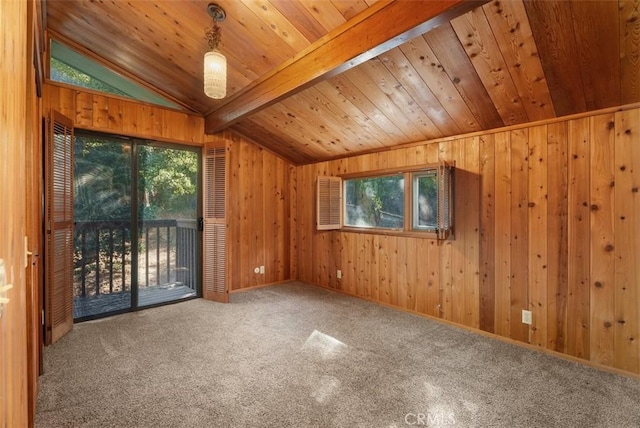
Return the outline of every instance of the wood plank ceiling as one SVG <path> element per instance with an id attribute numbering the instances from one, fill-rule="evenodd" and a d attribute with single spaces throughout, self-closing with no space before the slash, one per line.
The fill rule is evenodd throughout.
<path id="1" fill-rule="evenodd" d="M 329 78 L 227 125 L 295 164 L 314 162 L 413 142 L 567 115 L 640 101 L 640 0 L 598 1 L 495 1 L 484 4 L 430 31 L 338 75 Z M 226 103 L 206 98 L 202 92 L 202 55 L 207 49 L 203 34 L 210 21 L 205 11 L 208 1 L 73 1 L 47 0 L 47 25 L 53 35 L 129 74 L 136 76 L 172 99 L 205 116 Z M 351 19 L 356 19 L 377 1 L 373 0 L 347 1 L 229 0 L 217 2 L 228 12 L 223 25 L 224 52 L 229 62 L 228 97 L 240 94 L 256 81 Z"/>

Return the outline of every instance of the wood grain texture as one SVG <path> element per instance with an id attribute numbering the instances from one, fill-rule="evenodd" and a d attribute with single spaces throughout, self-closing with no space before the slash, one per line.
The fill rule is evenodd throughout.
<path id="1" fill-rule="evenodd" d="M 541 63 L 539 53 L 532 32 L 530 23 L 523 3 L 514 1 L 503 2 L 496 0 L 483 6 L 483 10 L 511 77 L 530 121 L 545 119 L 555 117 L 555 112 L 550 92 Z M 493 72 L 500 71 L 494 69 Z"/>
<path id="2" fill-rule="evenodd" d="M 476 136 L 463 140 L 462 145 L 465 155 L 465 179 L 462 185 L 465 189 L 466 196 L 464 207 L 465 212 L 464 229 L 461 234 L 464 239 L 464 264 L 462 268 L 462 274 L 464 278 L 464 317 L 463 324 L 479 329 L 480 319 L 479 307 L 480 285 L 480 249 L 480 197 L 481 193 L 480 182 L 480 138 Z"/>
<path id="3" fill-rule="evenodd" d="M 445 72 L 443 67 L 432 48 L 427 42 L 424 37 L 418 37 L 398 47 L 404 55 L 405 55 L 426 85 L 434 94 L 449 116 L 454 120 L 460 131 L 465 132 L 480 130 L 481 126 L 471 110 L 459 93 L 452 81 Z"/>
<path id="4" fill-rule="evenodd" d="M 547 126 L 536 126 L 529 129 L 528 196 L 528 301 L 529 309 L 532 313 L 532 324 L 528 329 L 528 342 L 538 347 L 545 348 L 547 344 L 548 320 L 548 234 L 544 232 L 548 231 L 548 176 L 547 172 L 548 164 Z"/>
<path id="5" fill-rule="evenodd" d="M 589 219 L 589 184 L 590 180 L 589 157 L 590 142 L 589 127 L 589 118 L 568 121 L 569 152 L 568 173 L 568 208 L 569 226 L 568 235 L 569 241 L 568 256 L 567 353 L 580 358 L 589 359 L 590 346 L 589 341 L 590 315 L 589 306 L 590 302 L 589 271 L 590 234 Z"/>
<path id="6" fill-rule="evenodd" d="M 25 182 L 26 146 L 36 142 L 27 140 L 27 128 L 33 125 L 26 120 L 25 114 L 31 107 L 32 99 L 27 99 L 27 80 L 29 59 L 27 45 L 28 36 L 31 26 L 27 26 L 27 2 L 10 2 L 0 2 L 0 16 L 3 22 L 0 33 L 3 42 L 0 48 L 0 91 L 3 95 L 0 101 L 0 125 L 3 130 L 3 137 L 0 143 L 0 196 L 6 205 L 0 225 L 0 255 L 6 272 L 5 283 L 14 285 L 5 295 L 11 300 L 8 305 L 2 305 L 2 315 L 0 319 L 0 379 L 0 426 L 27 426 L 29 421 L 27 369 L 27 336 L 26 323 L 28 311 L 24 239 L 27 225 L 26 220 L 25 193 L 27 189 Z"/>
<path id="7" fill-rule="evenodd" d="M 614 198 L 615 178 L 615 120 L 613 114 L 592 117 L 590 121 L 590 135 L 595 144 L 592 145 L 590 157 L 590 227 L 591 231 L 590 268 L 590 294 L 591 306 L 590 353 L 592 361 L 607 365 L 613 365 L 615 302 L 615 275 L 614 218 L 615 202 Z"/>
<path id="8" fill-rule="evenodd" d="M 413 65 L 399 48 L 394 48 L 378 57 L 387 68 L 402 87 L 409 93 L 413 100 L 428 117 L 442 136 L 447 135 L 453 135 L 459 133 L 460 129 L 445 109 L 439 102 L 430 88 L 426 85 Z"/>
<path id="9" fill-rule="evenodd" d="M 511 228 L 512 214 L 511 208 L 512 204 L 512 171 L 511 164 L 512 160 L 510 132 L 501 132 L 494 135 L 495 147 L 495 166 L 494 170 L 495 204 L 496 217 L 493 219 L 495 235 L 494 241 L 495 291 L 495 334 L 507 337 L 511 337 L 511 297 L 510 292 L 512 280 L 511 269 L 512 262 L 510 249 L 512 240 Z M 484 177 L 489 180 L 492 178 Z"/>
<path id="10" fill-rule="evenodd" d="M 229 146 L 229 171 L 228 194 L 230 198 L 229 211 L 227 220 L 229 253 L 232 263 L 228 278 L 230 290 L 237 290 L 253 286 L 279 282 L 290 279 L 290 271 L 291 231 L 290 227 L 291 209 L 290 200 L 291 182 L 288 163 L 239 136 L 230 132 L 224 132 L 221 137 Z M 254 267 L 265 266 L 264 274 L 254 274 Z"/>
<path id="11" fill-rule="evenodd" d="M 529 206 L 529 138 L 527 129 L 510 131 L 511 151 L 511 237 L 510 245 L 511 257 L 510 318 L 511 338 L 522 341 L 528 341 L 529 328 L 521 322 L 521 314 L 523 309 L 528 307 L 529 249 L 529 232 L 528 228 Z"/>
<path id="12" fill-rule="evenodd" d="M 445 24 L 430 31 L 423 36 L 432 49 L 446 73 L 483 129 L 490 129 L 500 127 L 504 124 L 471 62 L 450 24 Z"/>
<path id="13" fill-rule="evenodd" d="M 88 91 L 84 91 L 54 84 L 44 84 L 44 104 L 46 108 L 52 108 L 69 117 L 74 119 L 75 127 L 95 131 L 170 142 L 201 146 L 204 141 L 204 118 L 187 114 L 173 110 L 156 107 Z"/>
<path id="14" fill-rule="evenodd" d="M 298 242 L 297 255 L 299 264 L 318 262 L 331 266 L 338 254 L 344 271 L 356 272 L 356 283 L 342 289 L 349 294 L 450 321 L 634 373 L 640 372 L 638 285 L 640 234 L 637 167 L 640 153 L 637 136 L 640 125 L 640 108 L 630 108 L 620 111 L 470 137 L 464 137 L 297 167 L 298 235 L 307 238 Z M 329 240 L 313 232 L 313 216 L 308 213 L 314 177 L 320 172 L 355 174 L 387 167 L 411 166 L 436 159 L 457 162 L 456 205 L 464 214 L 455 217 L 456 240 L 442 242 L 410 236 L 332 231 L 342 245 L 340 251 L 326 251 Z M 298 279 L 327 287 L 332 286 L 331 277 L 298 269 Z M 534 317 L 531 327 L 521 323 L 521 309 L 530 309 Z"/>
<path id="15" fill-rule="evenodd" d="M 580 64 L 575 58 L 576 53 L 579 52 L 575 34 L 571 31 L 565 30 L 573 28 L 572 3 L 563 1 L 547 1 L 543 2 L 527 1 L 525 5 L 544 71 L 551 94 L 556 113 L 562 115 L 586 111 L 587 107 Z"/>
<path id="16" fill-rule="evenodd" d="M 640 335 L 639 290 L 640 273 L 639 269 L 640 202 L 640 182 L 639 169 L 636 165 L 640 158 L 640 146 L 637 139 L 640 134 L 640 111 L 633 111 L 617 113 L 615 119 L 615 186 L 614 190 L 615 206 L 615 221 L 614 226 L 615 244 L 615 292 L 614 303 L 615 307 L 614 340 L 614 366 L 634 372 L 640 371 L 640 349 L 638 345 Z"/>
<path id="17" fill-rule="evenodd" d="M 586 105 L 588 110 L 594 110 L 619 105 L 621 101 L 620 52 L 620 43 L 618 19 L 618 2 L 606 1 L 589 1 L 571 4 L 574 32 L 578 49 L 578 56 L 584 89 Z"/>
<path id="18" fill-rule="evenodd" d="M 528 118 L 525 110 L 496 40 L 482 8 L 478 8 L 466 14 L 451 21 L 452 26 L 462 44 L 490 98 L 505 125 L 527 122 Z"/>
<path id="19" fill-rule="evenodd" d="M 548 217 L 547 221 L 548 257 L 547 293 L 548 297 L 547 348 L 560 352 L 566 353 L 567 324 L 568 274 L 568 131 L 566 122 L 558 122 L 547 125 L 547 138 L 548 172 L 547 183 L 551 184 L 548 188 Z"/>
<path id="20" fill-rule="evenodd" d="M 496 271 L 494 267 L 495 253 L 495 201 L 496 197 L 495 190 L 495 146 L 493 134 L 480 137 L 479 155 L 480 163 L 479 177 L 481 189 L 480 200 L 480 239 L 479 248 L 480 260 L 479 265 L 480 269 L 479 312 L 479 329 L 493 333 L 495 329 L 495 313 Z"/>
<path id="21" fill-rule="evenodd" d="M 640 0 L 619 0 L 619 15 L 618 19 L 619 25 L 620 50 L 621 92 L 621 102 L 624 104 L 633 102 L 640 99 Z"/>

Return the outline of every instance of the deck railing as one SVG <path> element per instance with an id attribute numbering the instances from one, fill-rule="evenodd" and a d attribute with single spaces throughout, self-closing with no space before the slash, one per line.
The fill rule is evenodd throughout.
<path id="1" fill-rule="evenodd" d="M 74 269 L 75 277 L 74 296 L 85 297 L 94 295 L 131 292 L 131 221 L 80 221 L 75 223 L 75 262 Z M 197 282 L 197 220 L 144 220 L 138 227 L 139 238 L 138 251 L 138 287 L 160 286 L 170 284 L 185 285 L 195 290 Z"/>

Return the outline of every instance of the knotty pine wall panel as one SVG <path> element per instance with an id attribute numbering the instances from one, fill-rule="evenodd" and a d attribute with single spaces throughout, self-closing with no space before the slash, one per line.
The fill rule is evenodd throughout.
<path id="1" fill-rule="evenodd" d="M 295 173 L 296 234 L 293 238 L 297 279 L 403 309 L 410 310 L 633 373 L 640 373 L 640 172 L 640 108 L 629 107 L 618 111 L 555 121 L 535 126 L 507 129 L 469 137 L 455 138 L 297 167 Z M 441 160 L 456 161 L 455 240 L 442 242 L 418 238 L 378 234 L 315 230 L 315 182 L 317 176 L 364 172 L 378 169 L 432 163 Z M 533 324 L 529 326 L 521 323 L 521 310 L 532 310 Z M 343 278 L 335 276 L 338 269 L 342 270 Z"/>
<path id="2" fill-rule="evenodd" d="M 295 264 L 291 257 L 291 248 L 295 248 L 295 239 L 292 239 L 291 228 L 295 223 L 291 218 L 291 211 L 296 206 L 290 202 L 289 195 L 295 185 L 290 177 L 295 177 L 294 168 L 288 162 L 231 131 L 226 131 L 214 137 L 207 135 L 204 139 L 223 138 L 228 146 L 228 209 L 227 213 L 229 272 L 228 278 L 230 292 L 247 288 L 290 280 L 295 272 Z M 254 268 L 265 266 L 264 274 L 254 273 Z"/>
<path id="3" fill-rule="evenodd" d="M 54 109 L 74 120 L 74 127 L 82 129 L 154 140 L 194 145 L 202 145 L 204 137 L 204 118 L 168 109 L 110 96 L 51 83 L 44 84 L 44 93 L 43 98 L 45 107 Z"/>

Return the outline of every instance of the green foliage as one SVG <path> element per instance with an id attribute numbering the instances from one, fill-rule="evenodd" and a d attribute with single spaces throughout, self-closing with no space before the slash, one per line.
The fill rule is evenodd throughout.
<path id="1" fill-rule="evenodd" d="M 76 221 L 97 221 L 130 220 L 131 212 L 131 161 L 132 143 L 113 138 L 81 134 L 76 137 L 75 148 L 75 181 L 74 216 Z M 138 145 L 138 209 L 142 219 L 152 219 L 195 218 L 197 203 L 196 187 L 197 183 L 198 157 L 196 152 Z"/>
<path id="2" fill-rule="evenodd" d="M 76 136 L 75 145 L 74 179 L 75 183 L 74 216 L 75 221 L 95 221 L 130 220 L 131 197 L 130 193 L 131 183 L 131 147 L 130 143 L 115 142 L 105 138 L 85 136 Z"/>
<path id="3" fill-rule="evenodd" d="M 52 57 L 50 61 L 51 78 L 52 80 L 99 91 L 111 94 L 123 96 L 130 98 L 127 94 L 111 86 L 104 82 L 86 74 Z"/>
<path id="4" fill-rule="evenodd" d="M 198 167 L 197 163 L 198 157 L 196 153 L 189 151 L 177 150 L 147 146 L 139 146 L 139 166 L 140 182 L 139 193 L 143 199 L 141 206 L 144 219 L 165 218 L 195 218 L 196 206 L 196 183 Z"/>
<path id="5" fill-rule="evenodd" d="M 346 180 L 346 224 L 356 226 L 369 227 L 402 228 L 404 224 L 404 179 L 402 175 L 376 177 L 350 180 Z"/>

